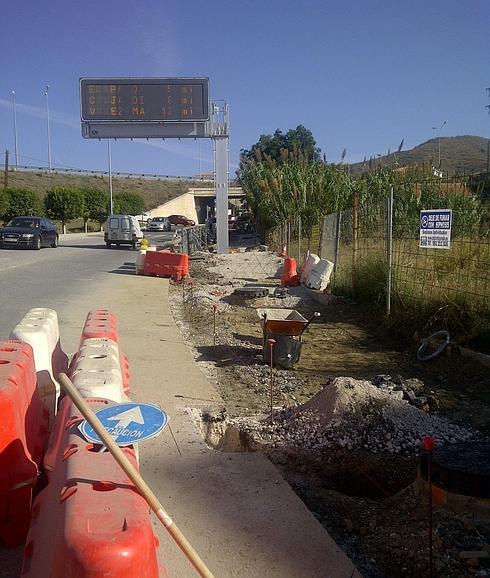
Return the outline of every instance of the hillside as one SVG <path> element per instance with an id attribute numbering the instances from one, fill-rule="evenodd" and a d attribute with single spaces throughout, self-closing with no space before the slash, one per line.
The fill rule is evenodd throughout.
<path id="1" fill-rule="evenodd" d="M 212 183 L 185 179 L 177 180 L 136 177 L 113 177 L 113 193 L 126 192 L 132 192 L 140 194 L 145 200 L 145 206 L 147 210 L 155 207 L 187 191 L 189 187 L 212 187 Z M 108 176 L 57 173 L 37 172 L 18 170 L 19 171 L 10 170 L 8 174 L 8 187 L 24 188 L 39 193 L 42 197 L 47 190 L 53 187 L 94 188 L 109 191 L 109 183 Z"/>
<path id="2" fill-rule="evenodd" d="M 480 136 L 466 136 L 444 137 L 440 139 L 441 169 L 445 175 L 480 173 L 487 170 L 487 150 L 489 140 Z M 439 151 L 439 138 L 433 138 L 409 150 L 382 156 L 376 158 L 376 164 L 391 165 L 396 163 L 400 166 L 411 166 L 427 164 L 437 167 Z M 365 164 L 359 162 L 348 166 L 354 174 L 367 169 L 369 158 Z"/>

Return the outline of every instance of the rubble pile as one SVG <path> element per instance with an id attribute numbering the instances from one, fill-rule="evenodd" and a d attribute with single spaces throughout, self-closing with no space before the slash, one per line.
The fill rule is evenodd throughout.
<path id="1" fill-rule="evenodd" d="M 282 410 L 276 417 L 275 423 L 269 424 L 265 421 L 245 424 L 243 421 L 240 426 L 256 438 L 258 442 L 276 447 L 316 450 L 329 447 L 342 447 L 350 450 L 364 448 L 374 453 L 385 451 L 392 453 L 411 452 L 419 450 L 422 437 L 429 435 L 434 437 L 438 445 L 467 440 L 473 437 L 473 432 L 455 424 L 443 417 L 423 411 L 412 405 L 407 401 L 384 391 L 366 380 L 358 380 L 348 377 L 340 377 L 331 380 L 325 387 L 306 403 L 299 406 Z"/>

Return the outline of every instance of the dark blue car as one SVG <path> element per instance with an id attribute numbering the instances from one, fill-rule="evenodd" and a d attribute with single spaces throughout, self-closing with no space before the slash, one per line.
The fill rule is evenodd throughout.
<path id="1" fill-rule="evenodd" d="M 15 247 L 22 247 L 35 249 L 39 250 L 43 247 L 57 247 L 59 238 L 55 225 L 48 219 L 42 217 L 22 216 L 13 218 L 6 226 L 0 228 L 0 248 Z"/>

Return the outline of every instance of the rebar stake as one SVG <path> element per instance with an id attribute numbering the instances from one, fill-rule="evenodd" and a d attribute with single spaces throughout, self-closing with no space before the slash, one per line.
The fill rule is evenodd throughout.
<path id="1" fill-rule="evenodd" d="M 273 423 L 273 383 L 274 379 L 273 372 L 273 348 L 276 340 L 269 338 L 266 343 L 270 346 L 270 416 L 271 426 Z"/>
<path id="2" fill-rule="evenodd" d="M 216 321 L 218 308 L 218 304 L 214 303 L 213 306 L 213 343 L 215 347 L 216 345 L 217 338 L 216 331 Z"/>
<path id="3" fill-rule="evenodd" d="M 432 455 L 435 444 L 434 438 L 430 436 L 423 437 L 422 444 L 423 448 L 427 453 L 427 470 L 428 492 L 428 498 L 429 536 L 429 577 L 433 578 L 433 518 L 432 495 Z"/>

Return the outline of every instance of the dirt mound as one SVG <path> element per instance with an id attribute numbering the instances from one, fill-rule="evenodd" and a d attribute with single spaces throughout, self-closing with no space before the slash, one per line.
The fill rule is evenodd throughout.
<path id="1" fill-rule="evenodd" d="M 347 377 L 340 377 L 332 380 L 308 402 L 284 413 L 282 421 L 282 429 L 288 430 L 294 438 L 308 446 L 313 447 L 336 445 L 350 449 L 362 447 L 375 452 L 386 450 L 390 452 L 418 449 L 422 438 L 427 435 L 434 436 L 439 445 L 470 439 L 474 435 L 471 431 L 455 424 L 443 417 L 422 411 L 405 401 L 391 396 L 365 380 L 358 380 Z"/>

